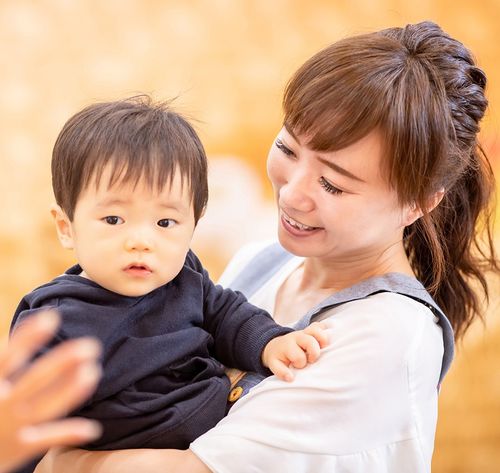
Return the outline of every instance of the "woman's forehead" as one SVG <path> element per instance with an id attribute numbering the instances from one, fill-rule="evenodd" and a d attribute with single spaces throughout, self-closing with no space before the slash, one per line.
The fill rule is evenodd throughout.
<path id="1" fill-rule="evenodd" d="M 374 129 L 367 134 L 351 144 L 343 148 L 330 151 L 319 151 L 315 150 L 310 147 L 310 137 L 306 135 L 292 133 L 285 125 L 279 134 L 287 140 L 292 140 L 300 147 L 306 149 L 320 162 L 326 165 L 338 173 L 343 175 L 355 181 L 363 182 L 367 183 L 381 181 L 387 182 L 386 174 L 384 171 L 384 145 L 382 132 L 378 129 Z"/>

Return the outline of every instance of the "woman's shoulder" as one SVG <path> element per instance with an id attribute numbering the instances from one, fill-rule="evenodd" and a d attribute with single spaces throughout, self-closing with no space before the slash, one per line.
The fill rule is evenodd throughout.
<path id="1" fill-rule="evenodd" d="M 365 350 L 373 350 L 375 357 L 388 356 L 396 356 L 401 359 L 405 359 L 420 346 L 424 339 L 429 348 L 434 347 L 437 354 L 443 351 L 442 330 L 438 323 L 439 320 L 430 309 L 423 304 L 405 295 L 389 292 L 381 292 L 362 299 L 351 301 L 336 307 L 324 313 L 322 319 L 332 331 L 332 335 L 336 341 L 337 348 L 342 345 L 351 346 L 358 344 Z"/>
<path id="2" fill-rule="evenodd" d="M 252 242 L 245 245 L 238 250 L 230 260 L 218 281 L 218 283 L 224 286 L 228 286 L 229 284 L 256 255 L 263 250 L 276 242 L 276 240 L 259 240 L 261 241 Z"/>
<path id="3" fill-rule="evenodd" d="M 369 295 L 365 297 L 356 298 L 335 306 L 325 312 L 321 319 L 328 319 L 333 315 L 343 314 L 345 316 L 355 313 L 359 317 L 368 317 L 374 323 L 383 322 L 394 318 L 393 322 L 405 324 L 417 323 L 421 320 L 423 315 L 425 319 L 437 322 L 438 318 L 434 314 L 427 306 L 413 298 L 398 292 L 393 292 L 384 290 Z"/>
<path id="4" fill-rule="evenodd" d="M 389 324 L 397 328 L 405 328 L 414 329 L 418 326 L 425 325 L 436 325 L 439 319 L 426 305 L 410 297 L 400 293 L 392 292 L 380 292 L 361 299 L 350 302 L 345 304 L 344 310 L 348 315 L 352 311 L 359 314 L 360 317 L 366 317 L 373 325 L 384 325 Z"/>

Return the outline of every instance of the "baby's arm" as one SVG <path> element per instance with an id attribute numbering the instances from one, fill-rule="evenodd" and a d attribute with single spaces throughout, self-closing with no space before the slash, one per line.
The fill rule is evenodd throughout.
<path id="1" fill-rule="evenodd" d="M 294 377 L 290 367 L 299 368 L 303 368 L 309 363 L 313 363 L 318 360 L 320 353 L 320 349 L 328 346 L 328 337 L 324 326 L 320 323 L 313 323 L 303 330 L 293 332 L 274 338 L 266 345 L 262 353 L 262 364 L 268 368 L 279 378 L 286 381 L 292 381 Z"/>
<path id="2" fill-rule="evenodd" d="M 203 288 L 203 329 L 213 336 L 213 356 L 226 366 L 246 371 L 254 371 L 267 376 L 271 374 L 270 370 L 262 364 L 262 354 L 265 347 L 269 342 L 276 337 L 292 332 L 291 328 L 282 326 L 276 323 L 268 313 L 249 303 L 243 294 L 214 284 L 210 279 L 208 274 L 194 254 L 190 251 L 186 260 L 188 266 L 201 276 Z"/>

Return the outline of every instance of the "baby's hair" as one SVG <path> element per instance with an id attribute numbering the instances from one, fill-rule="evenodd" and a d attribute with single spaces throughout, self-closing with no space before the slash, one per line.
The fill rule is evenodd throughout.
<path id="1" fill-rule="evenodd" d="M 284 97 L 284 124 L 293 134 L 311 137 L 307 145 L 319 151 L 329 151 L 345 148 L 377 128 L 382 132 L 385 144 L 384 168 L 390 183 L 397 191 L 401 204 L 417 206 L 424 212 L 424 216 L 405 229 L 404 245 L 414 271 L 450 319 L 457 337 L 461 336 L 476 316 L 481 316 L 482 308 L 477 292 L 477 281 L 488 298 L 488 287 L 484 270 L 499 270 L 492 237 L 494 177 L 490 164 L 478 141 L 479 124 L 488 105 L 485 95 L 486 75 L 477 66 L 471 53 L 463 44 L 447 35 L 439 26 L 431 22 L 424 22 L 400 28 L 392 28 L 373 33 L 343 39 L 316 54 L 297 71 L 287 86 Z M 444 198 L 431 213 L 426 210 L 434 194 L 444 189 Z M 485 237 L 482 242 L 478 230 L 480 224 L 484 225 Z"/>
<path id="2" fill-rule="evenodd" d="M 131 183 L 135 185 L 143 178 L 151 189 L 160 191 L 165 185 L 170 185 L 176 172 L 180 172 L 184 186 L 188 185 L 196 223 L 203 212 L 208 199 L 207 160 L 203 146 L 196 132 L 186 119 L 171 109 L 168 102 L 153 102 L 149 96 L 141 95 L 117 101 L 92 104 L 76 114 L 66 122 L 55 143 L 52 158 L 52 183 L 56 201 L 72 221 L 79 194 L 91 184 L 99 185 L 104 167 L 111 166 L 111 175 L 108 186 L 120 183 Z"/>

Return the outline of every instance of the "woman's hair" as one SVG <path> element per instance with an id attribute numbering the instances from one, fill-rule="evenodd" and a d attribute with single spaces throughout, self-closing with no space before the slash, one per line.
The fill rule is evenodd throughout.
<path id="1" fill-rule="evenodd" d="M 490 164 L 478 141 L 479 123 L 488 107 L 485 96 L 486 76 L 477 66 L 470 52 L 463 44 L 448 35 L 437 25 L 428 21 L 401 28 L 393 28 L 341 40 L 319 52 L 300 67 L 287 85 L 283 101 L 285 126 L 296 134 L 311 137 L 308 146 L 319 151 L 331 151 L 346 147 L 376 128 L 382 131 L 385 142 L 384 166 L 390 183 L 396 190 L 401 204 L 418 206 L 423 212 L 423 216 L 404 230 L 404 245 L 415 273 L 448 316 L 459 339 L 476 316 L 481 316 L 482 303 L 476 291 L 478 281 L 488 301 L 488 287 L 484 271 L 500 269 L 493 245 L 492 228 L 494 177 Z M 441 202 L 434 210 L 427 212 L 434 194 L 443 188 L 445 192 Z"/>

